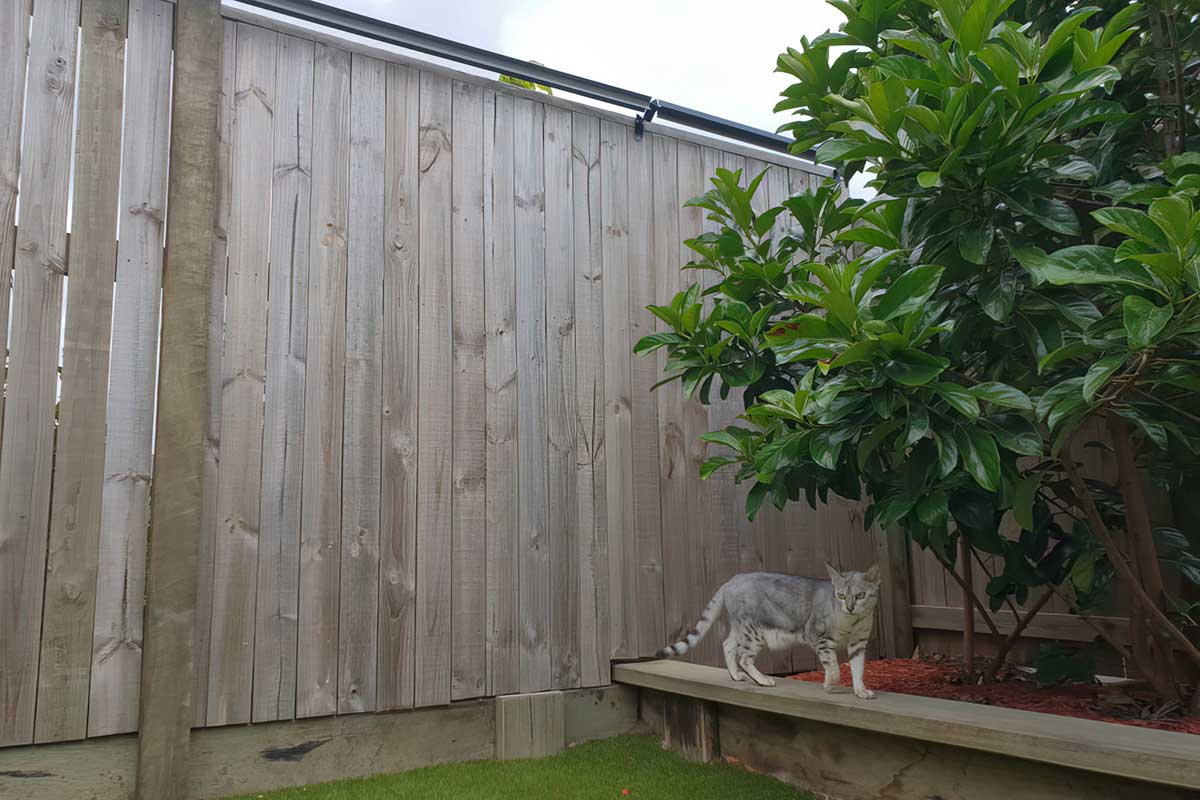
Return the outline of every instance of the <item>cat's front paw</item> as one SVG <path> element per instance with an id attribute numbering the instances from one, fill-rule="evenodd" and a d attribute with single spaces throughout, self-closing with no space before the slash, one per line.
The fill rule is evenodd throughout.
<path id="1" fill-rule="evenodd" d="M 864 687 L 858 687 L 853 691 L 857 697 L 866 700 L 873 699 L 877 696 L 874 692 Z"/>
<path id="2" fill-rule="evenodd" d="M 759 685 L 765 687 L 771 687 L 775 686 L 776 682 L 774 678 L 769 676 L 763 676 L 760 678 L 755 678 L 755 682 Z"/>

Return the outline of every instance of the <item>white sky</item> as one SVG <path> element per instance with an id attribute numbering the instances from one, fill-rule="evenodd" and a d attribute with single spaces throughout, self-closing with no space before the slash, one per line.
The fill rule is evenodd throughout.
<path id="1" fill-rule="evenodd" d="M 776 55 L 788 46 L 798 46 L 802 34 L 813 38 L 841 21 L 841 14 L 822 0 L 609 0 L 599 3 L 572 0 L 340 0 L 341 8 L 576 74 L 772 131 L 789 117 L 771 112 L 780 90 L 788 85 L 787 77 L 774 73 Z"/>

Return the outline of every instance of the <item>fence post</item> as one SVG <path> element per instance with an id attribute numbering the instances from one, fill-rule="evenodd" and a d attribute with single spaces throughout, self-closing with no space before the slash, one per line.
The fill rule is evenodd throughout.
<path id="1" fill-rule="evenodd" d="M 185 796 L 190 752 L 193 629 L 195 622 L 197 549 L 199 544 L 203 455 L 202 447 L 207 407 L 207 356 L 209 287 L 212 279 L 212 250 L 217 162 L 217 111 L 219 99 L 222 44 L 221 0 L 189 0 L 175 4 L 175 53 L 166 250 L 162 294 L 162 326 L 144 642 L 141 681 L 136 792 L 137 800 L 180 800 Z"/>
<path id="2" fill-rule="evenodd" d="M 891 526 L 878 532 L 878 562 L 882 577 L 880 606 L 884 629 L 880 633 L 883 656 L 894 658 L 910 658 L 914 650 L 914 638 L 912 618 L 908 539 L 905 530 L 898 526 Z"/>

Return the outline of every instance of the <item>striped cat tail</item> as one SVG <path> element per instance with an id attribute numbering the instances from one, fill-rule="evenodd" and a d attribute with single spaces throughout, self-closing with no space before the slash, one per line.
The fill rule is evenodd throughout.
<path id="1" fill-rule="evenodd" d="M 695 627 L 691 629 L 685 637 L 679 641 L 660 650 L 656 655 L 660 658 L 668 658 L 682 655 L 696 646 L 699 641 L 703 638 L 715 621 L 723 608 L 723 586 L 716 593 L 704 610 Z"/>

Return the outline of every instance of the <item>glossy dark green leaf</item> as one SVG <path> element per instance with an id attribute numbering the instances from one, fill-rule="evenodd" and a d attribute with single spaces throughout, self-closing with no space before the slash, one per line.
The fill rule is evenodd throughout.
<path id="1" fill-rule="evenodd" d="M 936 290 L 943 273 L 943 267 L 932 265 L 925 265 L 912 268 L 899 277 L 883 294 L 874 308 L 875 319 L 889 320 L 920 308 Z"/>
<path id="2" fill-rule="evenodd" d="M 934 391 L 951 406 L 961 414 L 972 420 L 980 416 L 980 409 L 977 399 L 970 391 L 958 384 L 946 382 L 939 382 L 933 386 Z"/>
<path id="3" fill-rule="evenodd" d="M 1170 304 L 1159 306 L 1138 295 L 1127 295 L 1123 303 L 1123 319 L 1124 327 L 1130 347 L 1135 348 L 1144 348 L 1150 345 L 1171 319 L 1174 310 Z"/>
<path id="4" fill-rule="evenodd" d="M 955 438 L 962 456 L 964 465 L 968 472 L 982 488 L 993 492 L 998 489 L 1000 477 L 1000 464 L 998 448 L 994 439 L 990 434 L 978 427 L 973 426 L 968 428 L 961 428 L 956 431 Z"/>
<path id="5" fill-rule="evenodd" d="M 1115 354 L 1102 358 L 1089 368 L 1085 376 L 1082 387 L 1083 398 L 1089 403 L 1093 401 L 1097 393 L 1108 381 L 1115 372 L 1128 360 L 1126 354 Z"/>
<path id="6" fill-rule="evenodd" d="M 999 406 L 1033 412 L 1033 404 L 1029 397 L 1022 391 L 1006 384 L 997 382 L 987 382 L 973 385 L 969 390 L 976 398 Z"/>
<path id="7" fill-rule="evenodd" d="M 885 374 L 893 380 L 907 386 L 919 386 L 927 384 L 943 372 L 948 365 L 948 361 L 917 350 L 907 349 L 893 354 L 893 358 L 885 367 Z"/>

